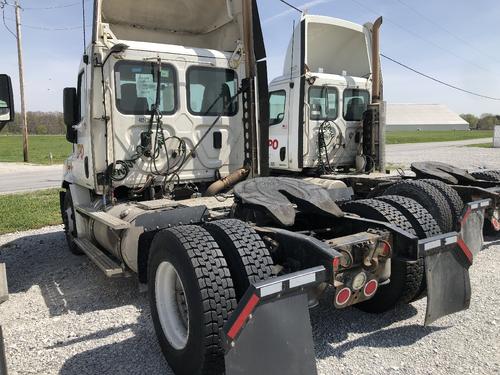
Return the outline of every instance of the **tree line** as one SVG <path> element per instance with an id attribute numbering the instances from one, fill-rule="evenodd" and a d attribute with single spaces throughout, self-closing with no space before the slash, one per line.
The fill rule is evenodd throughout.
<path id="1" fill-rule="evenodd" d="M 42 135 L 60 135 L 65 134 L 66 130 L 64 123 L 63 113 L 59 112 L 42 112 L 28 112 L 27 114 L 28 130 L 29 134 Z M 15 134 L 22 134 L 22 119 L 20 113 L 16 113 L 15 120 L 11 123 L 7 124 L 2 133 Z"/>
<path id="2" fill-rule="evenodd" d="M 500 116 L 487 113 L 478 117 L 472 114 L 464 114 L 460 115 L 463 119 L 469 123 L 471 129 L 476 130 L 490 130 L 494 129 L 495 125 L 500 125 Z"/>
<path id="3" fill-rule="evenodd" d="M 27 112 L 28 122 L 28 128 L 29 134 L 42 135 L 60 135 L 65 134 L 66 130 L 63 117 L 63 113 L 59 112 Z M 462 114 L 461 117 L 470 124 L 470 128 L 474 130 L 492 130 L 495 125 L 500 125 L 500 116 L 487 113 L 478 117 L 472 114 Z M 9 124 L 5 128 L 4 133 L 17 134 L 21 134 L 22 130 L 20 113 L 16 113 L 15 121 Z"/>

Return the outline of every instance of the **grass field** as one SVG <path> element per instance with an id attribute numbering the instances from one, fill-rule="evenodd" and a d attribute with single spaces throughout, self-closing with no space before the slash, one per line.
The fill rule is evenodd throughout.
<path id="1" fill-rule="evenodd" d="M 418 143 L 437 142 L 456 141 L 474 139 L 493 137 L 493 131 L 484 131 L 479 131 L 407 131 L 387 132 L 387 143 L 390 144 Z"/>
<path id="2" fill-rule="evenodd" d="M 36 164 L 50 164 L 49 154 L 52 153 L 53 159 L 53 164 L 60 164 L 68 157 L 73 147 L 66 141 L 65 136 L 29 136 L 29 150 L 30 162 Z M 17 135 L 10 136 L 0 136 L 0 162 L 23 162 L 23 154 L 22 137 Z"/>
<path id="3" fill-rule="evenodd" d="M 59 205 L 59 189 L 50 189 L 31 193 L 27 193 L 8 195 L 0 195 L 0 211 L 2 215 L 0 222 L 0 234 L 8 233 L 40 228 L 45 226 L 61 224 L 60 210 Z"/>
<path id="4" fill-rule="evenodd" d="M 455 141 L 493 137 L 493 131 L 417 131 L 413 132 L 387 132 L 387 144 L 416 143 L 450 141 Z M 53 158 L 52 163 L 59 164 L 63 162 L 71 152 L 72 146 L 66 140 L 64 136 L 30 136 L 29 143 L 30 162 L 36 164 L 50 164 L 49 154 L 52 153 Z M 23 162 L 22 137 L 17 135 L 10 136 L 0 136 L 0 162 Z"/>

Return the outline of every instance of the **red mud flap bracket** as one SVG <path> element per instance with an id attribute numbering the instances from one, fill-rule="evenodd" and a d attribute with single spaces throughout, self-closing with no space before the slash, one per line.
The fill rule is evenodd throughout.
<path id="1" fill-rule="evenodd" d="M 317 374 L 314 346 L 309 313 L 307 291 L 322 282 L 326 281 L 326 271 L 324 267 L 320 266 L 258 283 L 251 286 L 224 327 L 225 357 L 226 375 L 313 375 Z"/>
<path id="2" fill-rule="evenodd" d="M 429 325 L 441 317 L 468 309 L 470 304 L 471 292 L 469 269 L 473 262 L 473 257 L 482 249 L 483 243 L 482 230 L 484 223 L 484 211 L 492 204 L 490 200 L 471 202 L 467 206 L 461 222 L 461 230 L 459 234 L 455 232 L 419 241 L 419 254 L 425 258 L 425 266 L 427 286 L 427 308 L 425 325 Z"/>

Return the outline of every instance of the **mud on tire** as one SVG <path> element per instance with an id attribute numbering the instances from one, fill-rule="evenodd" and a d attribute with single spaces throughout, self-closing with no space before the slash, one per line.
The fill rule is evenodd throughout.
<path id="1" fill-rule="evenodd" d="M 379 313 L 387 311 L 400 304 L 409 303 L 419 292 L 421 288 L 422 279 L 424 275 L 424 265 L 422 260 L 412 263 L 397 261 L 392 261 L 391 268 L 391 282 L 386 285 L 380 286 L 374 297 L 355 306 L 364 311 L 372 313 Z M 387 222 L 396 226 L 416 236 L 416 232 L 409 220 L 399 211 L 394 207 L 388 203 L 373 199 L 362 200 L 350 202 L 342 206 L 343 210 L 369 219 Z"/>
<path id="2" fill-rule="evenodd" d="M 154 326 L 163 353 L 169 364 L 176 374 L 186 375 L 191 374 L 220 374 L 224 372 L 224 353 L 220 334 L 225 323 L 236 307 L 235 293 L 229 269 L 221 250 L 211 235 L 202 227 L 190 225 L 161 231 L 155 237 L 151 246 L 148 268 L 149 298 Z M 184 302 L 183 306 L 187 306 L 183 315 L 185 337 L 184 346 L 176 345 L 171 332 L 166 334 L 164 326 L 169 327 L 169 315 L 164 311 L 181 311 L 177 296 L 177 279 L 180 280 Z M 176 271 L 176 298 L 165 298 L 169 289 L 163 286 L 168 283 L 162 283 L 162 266 Z M 177 300 L 177 310 L 172 307 Z"/>
<path id="3" fill-rule="evenodd" d="M 250 285 L 259 281 L 265 280 L 272 277 L 272 271 L 273 261 L 267 248 L 257 232 L 252 228 L 240 220 L 234 219 L 228 219 L 226 220 L 219 220 L 205 224 L 205 228 L 214 238 L 220 247 L 228 264 L 234 284 L 237 300 L 239 301 Z"/>
<path id="4" fill-rule="evenodd" d="M 435 187 L 423 181 L 413 180 L 406 180 L 395 184 L 386 189 L 383 195 L 398 195 L 413 199 L 422 205 L 435 218 L 443 233 L 447 233 L 452 231 L 454 226 L 452 211 L 444 195 Z"/>

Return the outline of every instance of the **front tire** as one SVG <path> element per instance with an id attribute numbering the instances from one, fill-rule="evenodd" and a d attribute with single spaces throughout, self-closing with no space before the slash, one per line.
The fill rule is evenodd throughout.
<path id="1" fill-rule="evenodd" d="M 148 268 L 149 299 L 154 326 L 162 352 L 176 375 L 201 374 L 213 375 L 224 373 L 224 355 L 220 335 L 222 329 L 229 316 L 236 309 L 236 299 L 231 276 L 222 252 L 213 238 L 206 230 L 198 226 L 184 226 L 162 231 L 157 234 L 151 246 Z"/>
<path id="2" fill-rule="evenodd" d="M 64 226 L 64 231 L 69 250 L 76 255 L 83 255 L 84 253 L 77 246 L 74 241 L 78 236 L 76 226 L 76 220 L 72 197 L 69 189 L 65 191 L 63 203 L 61 209 L 61 213 Z"/>

